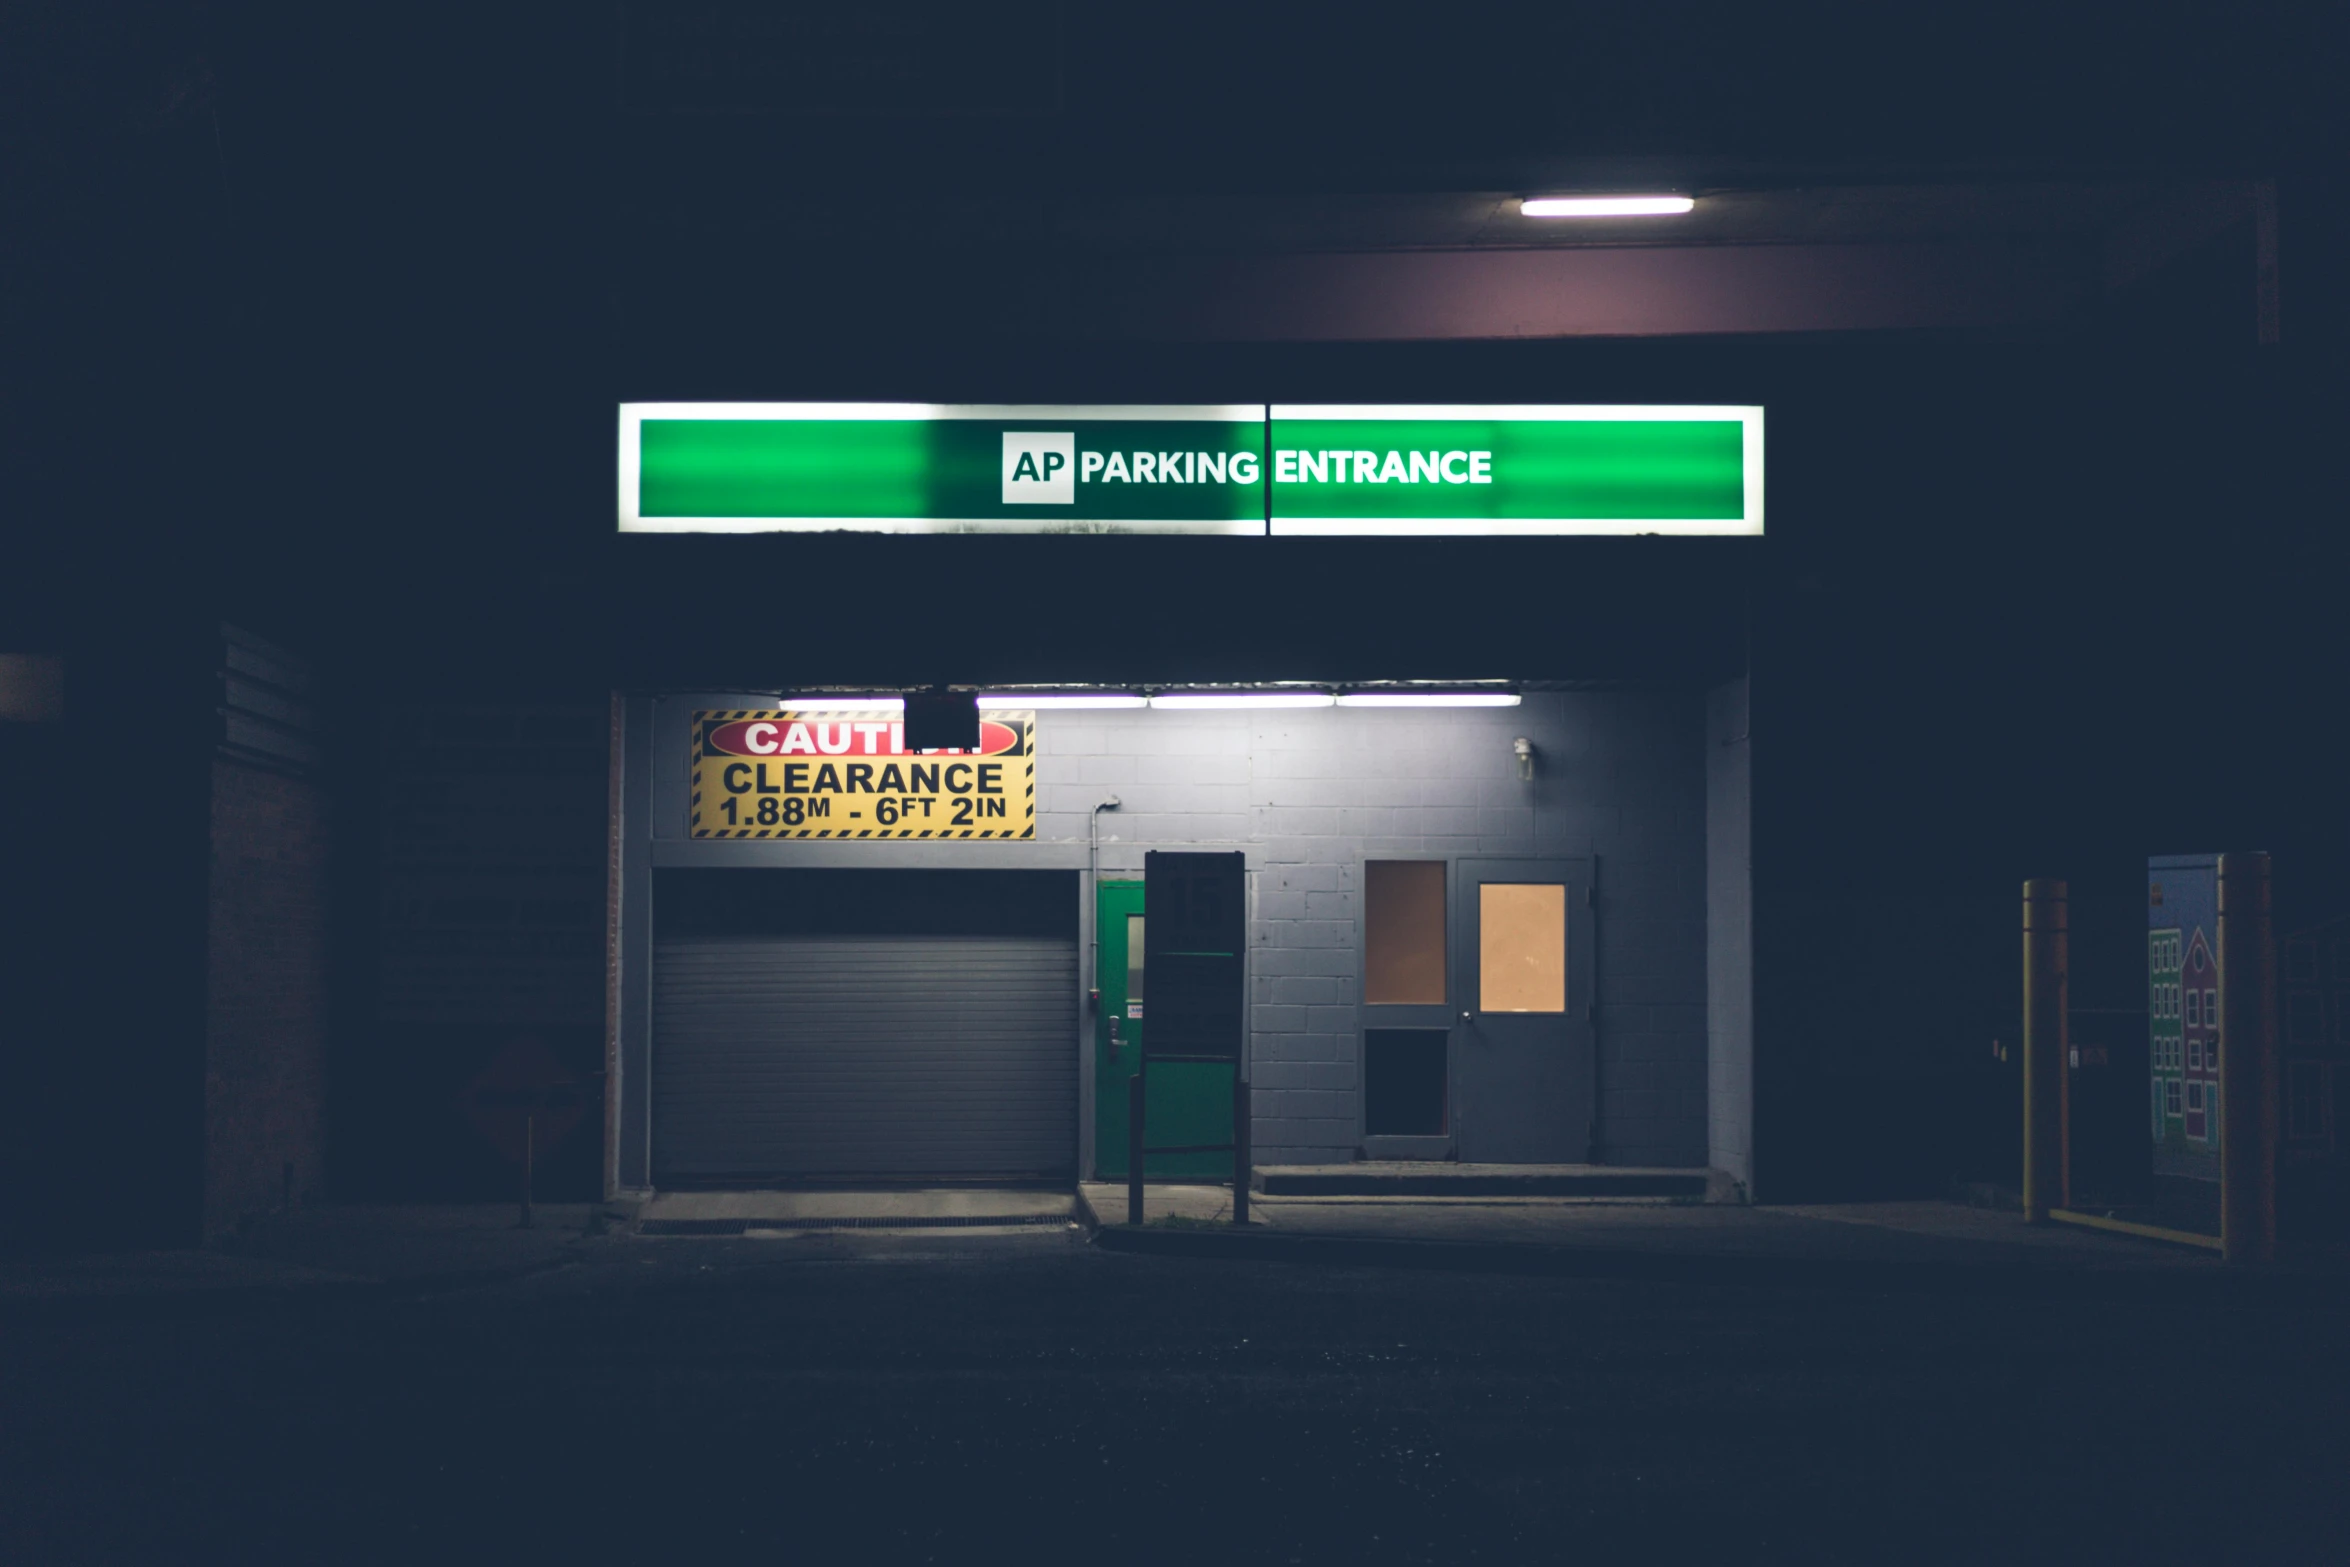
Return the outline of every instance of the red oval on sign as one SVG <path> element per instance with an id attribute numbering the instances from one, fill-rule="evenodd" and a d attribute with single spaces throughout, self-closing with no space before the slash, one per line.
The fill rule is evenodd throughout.
<path id="1" fill-rule="evenodd" d="M 727 754 L 749 756 L 771 756 L 779 753 L 788 729 L 786 722 L 773 718 L 756 719 L 719 725 L 708 732 L 706 744 L 709 749 Z"/>
<path id="2" fill-rule="evenodd" d="M 955 750 L 909 753 L 903 748 L 903 723 L 848 716 L 820 717 L 780 714 L 714 725 L 705 734 L 705 749 L 719 754 L 756 757 L 849 755 L 854 756 L 922 754 L 931 755 L 996 755 L 1016 750 L 1021 742 L 1015 727 L 987 719 L 980 726 L 980 747 L 976 753 Z"/>

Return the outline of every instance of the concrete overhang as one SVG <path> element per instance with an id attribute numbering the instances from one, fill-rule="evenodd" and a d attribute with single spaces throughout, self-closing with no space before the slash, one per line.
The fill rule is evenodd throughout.
<path id="1" fill-rule="evenodd" d="M 2276 183 L 2247 173 L 2051 175 L 2027 172 L 1735 170 L 1631 169 L 1428 171 L 1417 189 L 1116 191 L 946 188 L 916 203 L 865 190 L 786 188 L 772 203 L 744 204 L 707 172 L 662 189 L 648 208 L 622 297 L 636 386 L 694 387 L 701 396 L 835 395 L 842 384 L 900 385 L 923 356 L 1063 348 L 1633 339 L 1769 340 L 1912 336 L 2014 343 L 2245 347 L 2279 341 Z M 1613 190 L 1675 190 L 1695 198 L 1694 211 L 1671 217 L 1543 220 L 1517 210 L 1526 195 Z"/>
<path id="2" fill-rule="evenodd" d="M 2243 237 L 2221 266 L 2192 268 L 2204 315 L 2240 316 L 2242 341 L 2276 339 L 2274 185 L 2247 177 L 1695 188 L 1696 210 L 1679 217 L 1545 220 L 1519 214 L 1521 192 L 1129 198 L 1066 211 L 1056 237 L 1070 274 L 1075 336 L 1112 340 L 1227 341 L 1431 340 L 1918 331 L 2062 334 L 2146 313 L 2132 304 L 2182 262 Z"/>

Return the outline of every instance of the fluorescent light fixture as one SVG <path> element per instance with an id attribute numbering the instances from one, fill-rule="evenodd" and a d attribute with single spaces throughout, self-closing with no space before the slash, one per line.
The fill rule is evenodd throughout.
<path id="1" fill-rule="evenodd" d="M 1671 195 L 1612 196 L 1528 198 L 1521 201 L 1521 215 L 1537 218 L 1607 217 L 1687 214 L 1694 208 L 1693 198 Z"/>
<path id="2" fill-rule="evenodd" d="M 903 697 L 837 696 L 817 693 L 780 698 L 777 706 L 784 708 L 832 712 L 902 712 Z"/>
<path id="3" fill-rule="evenodd" d="M 977 698 L 981 708 L 1077 709 L 1133 709 L 1148 706 L 1148 698 L 1137 694 L 1105 691 L 1069 693 L 983 693 Z"/>
<path id="4" fill-rule="evenodd" d="M 1163 693 L 1150 698 L 1151 707 L 1166 709 L 1223 709 L 1314 708 L 1331 706 L 1335 700 L 1330 693 L 1321 691 L 1236 691 L 1232 692 L 1185 692 Z"/>
<path id="5" fill-rule="evenodd" d="M 1521 698 L 1517 693 L 1483 691 L 1367 691 L 1342 694 L 1336 698 L 1337 705 L 1352 707 L 1513 707 L 1519 705 Z"/>

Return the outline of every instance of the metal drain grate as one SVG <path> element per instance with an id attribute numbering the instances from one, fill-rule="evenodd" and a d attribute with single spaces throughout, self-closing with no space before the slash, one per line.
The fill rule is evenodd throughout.
<path id="1" fill-rule="evenodd" d="M 741 1236 L 752 1231 L 840 1230 L 859 1229 L 891 1230 L 1066 1226 L 1077 1222 L 1066 1213 L 1002 1215 L 829 1217 L 790 1219 L 646 1219 L 638 1226 L 638 1234 L 654 1236 Z"/>

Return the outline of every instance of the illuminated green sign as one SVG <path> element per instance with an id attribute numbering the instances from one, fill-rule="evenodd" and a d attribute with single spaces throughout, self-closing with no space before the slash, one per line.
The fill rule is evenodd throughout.
<path id="1" fill-rule="evenodd" d="M 1761 410 L 1750 408 L 1558 407 L 1370 406 L 1271 408 L 1272 481 L 1270 531 L 1277 534 L 1761 533 Z"/>
<path id="2" fill-rule="evenodd" d="M 1264 407 L 1038 407 L 860 404 L 641 405 L 622 407 L 621 527 L 625 531 L 1197 532 L 1262 534 Z"/>
<path id="3" fill-rule="evenodd" d="M 1056 407 L 859 404 L 631 404 L 621 408 L 620 525 L 623 531 L 1199 532 L 1241 534 L 1366 534 L 1761 533 L 1763 528 L 1760 408 L 1363 406 Z"/>

